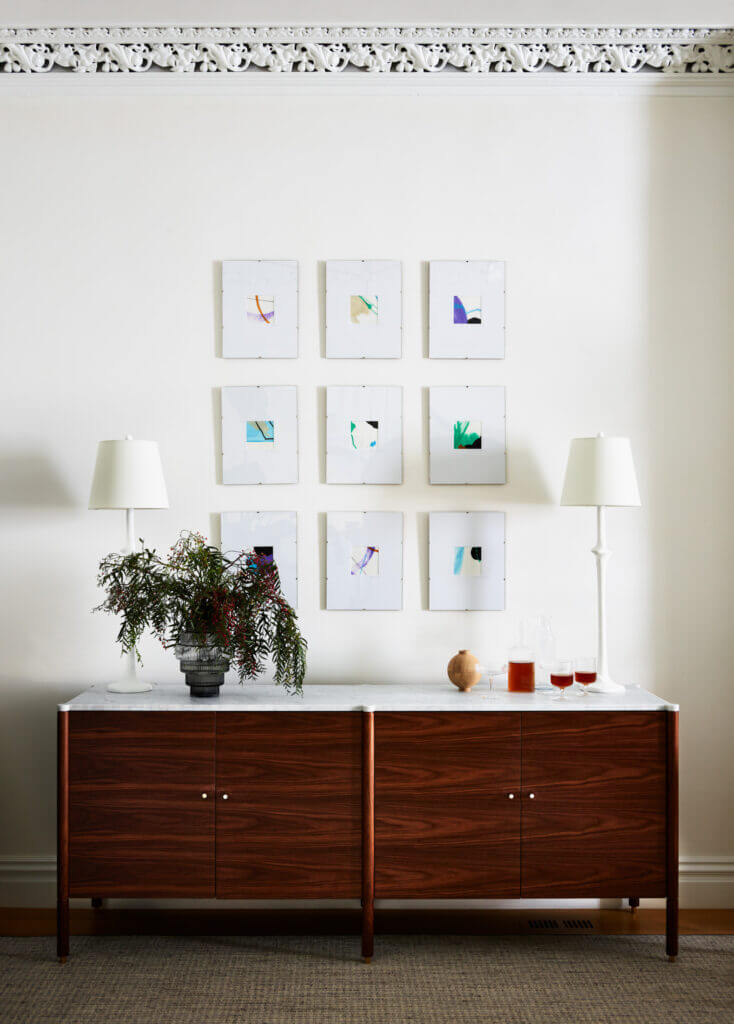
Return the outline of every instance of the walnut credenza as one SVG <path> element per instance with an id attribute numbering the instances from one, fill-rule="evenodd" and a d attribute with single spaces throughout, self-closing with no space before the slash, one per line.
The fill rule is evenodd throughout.
<path id="1" fill-rule="evenodd" d="M 118 695 L 94 687 L 58 709 L 58 957 L 69 956 L 69 898 L 360 899 L 363 908 L 362 956 L 373 956 L 374 899 L 513 898 L 666 898 L 668 956 L 678 954 L 678 708 L 640 689 L 554 703 L 548 693 L 487 695 L 480 687 L 465 695 L 445 683 L 417 688 L 400 685 L 307 686 L 304 699 L 289 697 L 275 687 L 229 685 L 218 699 L 191 699 L 181 686 L 159 686 L 149 694 Z"/>

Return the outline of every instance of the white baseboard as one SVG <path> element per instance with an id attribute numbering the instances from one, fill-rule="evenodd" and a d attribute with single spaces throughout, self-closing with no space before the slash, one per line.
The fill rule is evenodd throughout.
<path id="1" fill-rule="evenodd" d="M 56 858 L 52 855 L 0 855 L 0 906 L 18 906 L 37 907 L 54 906 L 56 897 Z M 680 904 L 682 908 L 734 908 L 734 857 L 724 856 L 684 857 L 680 859 Z M 576 905 L 580 908 L 598 906 L 599 900 L 547 901 L 504 901 L 451 901 L 461 906 L 522 907 L 526 908 Z M 239 905 L 254 906 L 278 905 L 283 906 L 294 905 L 299 901 L 238 901 Z M 212 901 L 175 901 L 176 905 L 198 907 L 217 905 Z M 430 901 L 411 901 L 406 904 L 415 907 L 432 905 Z M 142 901 L 126 901 L 120 905 L 133 906 Z M 445 908 L 449 905 L 446 900 L 435 903 Z M 404 905 L 390 900 L 389 905 Z M 163 905 L 164 901 L 155 901 L 155 905 Z M 650 901 L 650 907 L 661 901 Z M 310 900 L 307 906 L 315 906 Z"/>
<path id="2" fill-rule="evenodd" d="M 680 905 L 684 908 L 714 908 L 725 909 L 734 908 L 734 857 L 721 856 L 719 857 L 689 857 L 681 858 L 679 863 L 680 877 Z"/>

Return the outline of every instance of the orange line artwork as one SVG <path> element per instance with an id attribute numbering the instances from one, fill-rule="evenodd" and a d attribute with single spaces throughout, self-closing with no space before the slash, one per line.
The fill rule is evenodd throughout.
<path id="1" fill-rule="evenodd" d="M 259 300 L 259 296 L 255 294 L 255 301 L 259 312 L 262 318 L 266 323 L 270 324 L 270 322 L 265 315 L 260 305 Z"/>

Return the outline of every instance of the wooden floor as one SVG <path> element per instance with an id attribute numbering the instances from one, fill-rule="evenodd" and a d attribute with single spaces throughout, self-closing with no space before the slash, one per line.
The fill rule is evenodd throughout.
<path id="1" fill-rule="evenodd" d="M 105 909 L 77 908 L 71 910 L 71 935 L 125 935 L 129 934 L 188 935 L 236 934 L 249 935 L 359 934 L 361 927 L 360 910 L 243 910 L 239 909 L 177 910 Z M 464 910 L 376 910 L 375 932 L 385 934 L 502 934 L 583 933 L 609 935 L 622 934 L 665 934 L 665 911 L 661 909 L 566 911 L 555 909 L 551 911 L 504 910 L 500 911 Z M 56 914 L 53 908 L 0 908 L 0 934 L 12 936 L 47 936 L 56 934 Z M 734 935 L 734 909 L 688 910 L 680 911 L 680 931 L 682 935 Z"/>

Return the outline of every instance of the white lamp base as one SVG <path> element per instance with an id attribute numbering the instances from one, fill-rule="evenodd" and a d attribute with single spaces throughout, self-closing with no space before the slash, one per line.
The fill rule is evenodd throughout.
<path id="1" fill-rule="evenodd" d="M 153 688 L 152 684 L 146 682 L 138 679 L 126 677 L 122 679 L 109 684 L 107 688 L 107 692 L 122 693 L 138 693 L 151 691 Z"/>
<path id="2" fill-rule="evenodd" d="M 608 693 L 608 694 L 625 692 L 626 688 L 623 684 L 617 683 L 607 676 L 597 675 L 597 680 L 593 683 L 587 686 L 588 691 L 596 693 Z"/>

